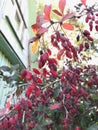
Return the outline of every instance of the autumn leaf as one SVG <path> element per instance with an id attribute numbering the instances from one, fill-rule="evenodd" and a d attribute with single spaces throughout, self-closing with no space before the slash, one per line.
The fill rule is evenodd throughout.
<path id="1" fill-rule="evenodd" d="M 51 19 L 50 20 L 50 15 L 52 7 L 51 5 L 45 5 L 44 10 L 44 19 L 47 19 L 45 20 L 50 21 Z"/>
<path id="2" fill-rule="evenodd" d="M 50 106 L 50 110 L 54 110 L 58 108 L 59 108 L 59 103 L 56 103 Z"/>
<path id="3" fill-rule="evenodd" d="M 81 0 L 82 4 L 86 5 L 86 0 Z"/>
<path id="4" fill-rule="evenodd" d="M 63 16 L 62 15 L 59 11 L 55 9 L 56 10 L 52 10 L 53 12 L 59 16 Z"/>
<path id="5" fill-rule="evenodd" d="M 76 15 L 73 13 L 69 13 L 65 15 L 64 15 L 61 20 L 61 22 L 62 22 L 73 17 L 74 16 Z"/>
<path id="6" fill-rule="evenodd" d="M 38 24 L 33 24 L 31 27 L 35 35 L 36 34 L 37 34 L 39 30 L 38 26 L 36 25 Z"/>
<path id="7" fill-rule="evenodd" d="M 42 28 L 44 27 L 40 28 L 38 32 L 39 36 L 43 35 L 44 33 L 48 31 L 48 28 Z"/>
<path id="8" fill-rule="evenodd" d="M 35 40 L 32 44 L 32 52 L 33 54 L 37 52 L 38 51 L 38 47 L 39 43 L 37 39 L 36 42 Z"/>
<path id="9" fill-rule="evenodd" d="M 63 23 L 62 25 L 64 29 L 70 30 L 74 30 L 74 26 L 72 24 L 68 23 Z"/>
<path id="10" fill-rule="evenodd" d="M 59 8 L 62 14 L 63 14 L 66 3 L 66 0 L 59 0 Z"/>

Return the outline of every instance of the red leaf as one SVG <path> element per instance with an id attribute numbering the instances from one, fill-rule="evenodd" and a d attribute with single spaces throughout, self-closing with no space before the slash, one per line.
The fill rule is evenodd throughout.
<path id="1" fill-rule="evenodd" d="M 52 6 L 50 5 L 45 5 L 44 10 L 44 14 L 45 14 L 44 18 L 49 21 L 51 20 L 50 17 L 51 10 Z"/>
<path id="2" fill-rule="evenodd" d="M 54 104 L 50 106 L 50 110 L 54 110 L 58 108 L 59 108 L 59 104 L 57 103 Z"/>
<path id="3" fill-rule="evenodd" d="M 36 18 L 36 23 L 38 27 L 40 27 L 47 22 L 47 21 L 42 18 L 44 18 L 42 14 L 38 14 Z"/>
<path id="4" fill-rule="evenodd" d="M 62 25 L 64 29 L 70 30 L 74 30 L 74 26 L 72 24 L 68 23 L 63 23 Z"/>
<path id="5" fill-rule="evenodd" d="M 86 5 L 86 0 L 81 0 L 82 4 Z"/>
<path id="6" fill-rule="evenodd" d="M 69 13 L 65 15 L 64 15 L 62 19 L 61 18 L 61 22 L 62 22 L 73 17 L 74 16 L 76 15 L 73 13 Z"/>
<path id="7" fill-rule="evenodd" d="M 56 10 L 52 10 L 54 13 L 60 16 L 62 16 L 62 15 L 59 11 L 55 9 Z"/>
<path id="8" fill-rule="evenodd" d="M 66 3 L 66 0 L 59 0 L 59 8 L 62 13 L 63 14 Z"/>
<path id="9" fill-rule="evenodd" d="M 40 28 L 38 32 L 38 33 L 40 36 L 44 34 L 44 33 L 48 31 L 48 29 L 46 28 Z"/>

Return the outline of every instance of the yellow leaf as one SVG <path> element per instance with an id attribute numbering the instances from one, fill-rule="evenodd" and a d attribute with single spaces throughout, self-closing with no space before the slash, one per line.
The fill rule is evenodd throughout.
<path id="1" fill-rule="evenodd" d="M 39 46 L 38 41 L 37 39 L 36 41 L 32 43 L 32 52 L 33 54 L 37 52 L 38 50 L 38 44 Z"/>

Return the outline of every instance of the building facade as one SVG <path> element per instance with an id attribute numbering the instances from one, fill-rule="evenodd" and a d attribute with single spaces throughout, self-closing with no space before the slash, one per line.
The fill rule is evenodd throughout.
<path id="1" fill-rule="evenodd" d="M 35 17 L 36 13 L 35 9 L 36 7 L 35 3 L 31 0 L 0 0 L 0 66 L 6 65 L 4 66 L 10 66 L 14 65 L 19 64 L 19 67 L 20 71 L 25 68 L 28 68 L 28 49 L 29 51 L 28 41 L 32 34 L 31 29 L 31 22 L 35 21 Z M 7 88 L 5 89 L 3 88 L 5 83 L 4 83 L 1 78 L 0 85 L 0 107 L 4 107 L 5 99 L 6 99 L 6 95 L 9 91 L 9 89 Z"/>

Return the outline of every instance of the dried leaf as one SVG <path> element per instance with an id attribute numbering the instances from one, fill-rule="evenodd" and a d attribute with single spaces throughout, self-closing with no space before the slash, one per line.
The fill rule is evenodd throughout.
<path id="1" fill-rule="evenodd" d="M 62 25 L 64 29 L 70 30 L 74 30 L 74 26 L 72 24 L 68 23 L 63 23 Z"/>
<path id="2" fill-rule="evenodd" d="M 59 8 L 62 14 L 63 14 L 66 3 L 66 0 L 59 0 Z"/>

